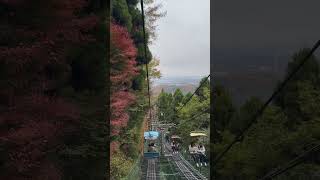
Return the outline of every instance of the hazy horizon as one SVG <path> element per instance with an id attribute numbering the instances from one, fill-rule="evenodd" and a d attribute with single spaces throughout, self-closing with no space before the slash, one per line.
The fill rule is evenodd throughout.
<path id="1" fill-rule="evenodd" d="M 159 79 L 153 79 L 153 86 L 162 85 L 166 84 L 167 85 L 181 85 L 190 84 L 197 85 L 204 76 L 191 76 L 193 75 L 185 76 L 175 76 L 171 75 L 171 76 L 162 77 Z"/>

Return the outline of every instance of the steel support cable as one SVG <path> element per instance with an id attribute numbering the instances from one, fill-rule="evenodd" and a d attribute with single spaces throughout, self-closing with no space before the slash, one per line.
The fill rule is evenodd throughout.
<path id="1" fill-rule="evenodd" d="M 297 157 L 293 159 L 282 167 L 278 167 L 277 169 L 273 170 L 265 175 L 265 176 L 259 179 L 260 180 L 270 180 L 275 177 L 281 174 L 298 165 L 303 162 L 305 157 L 306 157 L 312 153 L 316 152 L 320 150 L 320 144 L 318 141 L 318 144 L 314 146 L 307 151 L 301 154 Z"/>
<path id="2" fill-rule="evenodd" d="M 194 92 L 183 105 L 182 107 L 177 110 L 177 112 L 181 110 L 192 98 L 202 86 L 206 83 L 210 76 L 210 73 L 206 78 L 198 87 Z M 210 107 L 206 109 L 198 115 L 198 114 L 195 115 L 182 123 L 182 124 L 191 120 L 195 119 L 195 118 L 200 116 L 206 113 L 207 113 L 208 110 L 210 110 Z"/>
<path id="3" fill-rule="evenodd" d="M 198 90 L 199 92 L 199 90 L 207 81 L 210 76 L 210 74 L 206 77 L 205 81 L 202 82 L 194 92 L 188 99 L 181 107 L 181 108 L 178 109 L 177 112 L 184 108 L 184 107 L 192 98 L 195 94 L 195 92 L 196 94 Z"/>
<path id="4" fill-rule="evenodd" d="M 146 40 L 145 25 L 145 20 L 144 9 L 144 5 L 143 0 L 141 0 L 140 3 L 141 3 L 142 19 L 143 36 L 144 42 L 144 56 L 146 61 L 146 65 L 147 81 L 148 97 L 149 113 L 150 123 L 151 125 L 151 102 L 150 91 L 149 74 L 148 64 L 147 53 L 147 44 Z M 151 128 L 149 124 L 149 128 L 151 131 Z"/>
<path id="5" fill-rule="evenodd" d="M 209 112 L 207 111 L 210 110 L 210 107 L 201 112 L 197 114 L 196 114 L 182 123 L 183 124 L 190 121 L 195 119 L 196 118 L 201 116 Z"/>
<path id="6" fill-rule="evenodd" d="M 243 138 L 244 133 L 250 128 L 263 113 L 264 111 L 267 107 L 280 91 L 282 91 L 285 86 L 302 67 L 320 45 L 320 40 L 318 40 L 314 45 L 313 47 L 307 55 L 301 62 L 287 77 L 280 85 L 277 89 L 257 112 L 253 117 L 248 125 L 244 128 L 240 134 L 236 136 L 234 140 L 229 144 L 223 152 L 219 154 L 215 160 L 214 159 L 213 166 L 215 166 L 222 158 L 232 147 L 235 144 L 239 141 L 241 141 Z"/>
<path id="7" fill-rule="evenodd" d="M 210 76 L 210 74 L 206 77 L 205 81 L 202 82 L 194 92 L 183 105 L 182 107 L 177 110 L 177 112 L 181 110 L 192 98 L 195 94 L 203 85 L 204 84 L 205 84 Z M 207 113 L 205 112 L 211 109 L 209 108 L 206 109 L 206 110 L 202 112 L 199 116 L 205 113 Z M 186 122 L 195 118 L 196 117 L 193 117 L 191 118 L 186 121 L 184 122 Z"/>

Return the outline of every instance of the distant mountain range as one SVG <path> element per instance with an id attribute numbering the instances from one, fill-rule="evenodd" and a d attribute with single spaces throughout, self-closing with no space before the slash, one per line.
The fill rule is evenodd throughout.
<path id="1" fill-rule="evenodd" d="M 212 79 L 213 84 L 219 84 L 225 87 L 230 93 L 232 97 L 234 104 L 238 106 L 242 104 L 249 98 L 254 96 L 259 98 L 265 100 L 271 95 L 275 88 L 278 82 L 283 79 L 284 74 L 285 74 L 288 62 L 291 57 L 285 54 L 272 55 L 264 54 L 259 52 L 255 54 L 228 53 L 226 52 L 224 53 L 218 53 L 214 54 L 213 70 L 212 74 L 213 80 Z M 275 54 L 271 52 L 270 52 L 270 54 Z"/>
<path id="2" fill-rule="evenodd" d="M 192 84 L 176 85 L 170 85 L 160 84 L 162 85 L 158 85 L 152 88 L 152 92 L 153 96 L 158 96 L 161 92 L 162 88 L 165 92 L 170 93 L 174 93 L 177 88 L 181 89 L 181 91 L 185 94 L 189 92 L 191 92 L 192 94 L 193 90 L 194 92 L 197 86 Z"/>
<path id="3" fill-rule="evenodd" d="M 271 95 L 275 88 L 277 84 L 282 78 L 282 76 L 278 74 L 274 74 L 270 72 L 243 72 L 241 73 L 232 73 L 215 75 L 213 80 L 215 84 L 219 84 L 226 88 L 229 93 L 231 94 L 234 104 L 238 106 L 242 104 L 249 98 L 254 96 L 260 98 L 261 100 L 265 100 Z"/>
<path id="4" fill-rule="evenodd" d="M 213 57 L 211 63 L 213 71 L 211 77 L 213 85 L 218 84 L 224 86 L 231 95 L 234 104 L 238 106 L 244 103 L 249 98 L 254 96 L 259 98 L 262 100 L 266 100 L 273 92 L 278 82 L 281 82 L 284 78 L 288 64 L 292 59 L 292 53 L 278 52 L 258 52 L 260 51 L 250 53 L 248 52 L 242 53 L 235 51 L 230 52 L 226 51 L 227 52 L 217 52 L 213 53 Z M 320 52 L 316 55 L 320 58 Z"/>
<path id="5" fill-rule="evenodd" d="M 192 84 L 197 85 L 201 79 L 202 78 L 204 78 L 200 76 L 169 76 L 165 77 L 161 77 L 161 78 L 154 81 L 154 84 L 155 86 L 160 85 L 178 85 Z"/>
<path id="6" fill-rule="evenodd" d="M 258 66 L 251 69 L 249 68 L 245 71 L 225 71 L 213 72 L 212 75 L 213 80 L 211 81 L 215 84 L 219 84 L 225 87 L 230 93 L 232 97 L 234 103 L 237 107 L 242 104 L 249 98 L 253 96 L 257 97 L 263 100 L 270 96 L 274 89 L 276 85 L 283 77 L 283 73 L 277 73 L 271 69 L 266 66 Z M 198 86 L 200 81 L 203 77 L 190 76 L 192 77 L 164 77 L 153 82 L 153 84 L 151 88 L 153 96 L 158 96 L 162 89 L 168 93 L 173 93 L 176 89 L 180 88 L 183 93 L 185 94 L 189 92 L 193 93 Z"/>
<path id="7" fill-rule="evenodd" d="M 153 82 L 153 85 L 151 89 L 152 91 L 153 96 L 158 96 L 161 92 L 162 88 L 165 92 L 170 93 L 174 93 L 177 88 L 181 89 L 181 91 L 185 94 L 189 92 L 194 92 L 197 87 L 198 86 L 200 81 L 203 77 L 195 76 L 186 76 L 182 77 L 163 77 Z"/>

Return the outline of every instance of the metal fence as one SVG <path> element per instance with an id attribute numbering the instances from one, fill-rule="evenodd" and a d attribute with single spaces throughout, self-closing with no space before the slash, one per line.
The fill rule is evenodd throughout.
<path id="1" fill-rule="evenodd" d="M 141 179 L 142 175 L 141 165 L 142 161 L 142 157 L 140 155 L 135 162 L 132 166 L 132 167 L 127 176 L 126 177 L 121 179 L 122 180 L 137 180 Z"/>

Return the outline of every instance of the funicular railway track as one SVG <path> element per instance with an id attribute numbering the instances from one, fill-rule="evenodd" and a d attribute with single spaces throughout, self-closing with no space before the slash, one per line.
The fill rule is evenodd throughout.
<path id="1" fill-rule="evenodd" d="M 170 155 L 166 157 L 169 158 L 169 161 L 173 161 L 176 166 L 177 171 L 179 171 L 180 177 L 181 179 L 194 180 L 209 180 L 204 176 L 197 170 L 185 159 L 183 157 L 180 153 L 174 154 L 170 153 Z M 168 144 L 166 144 L 166 148 L 167 152 L 170 152 Z"/>
<path id="2" fill-rule="evenodd" d="M 159 167 L 159 163 L 158 159 L 145 159 L 144 162 L 145 165 L 144 170 L 142 176 L 141 180 L 160 180 L 159 171 L 160 170 Z"/>
<path id="3" fill-rule="evenodd" d="M 149 160 L 148 161 L 147 168 L 147 172 L 146 179 L 151 180 L 157 180 L 158 174 L 156 170 L 156 161 L 155 159 L 151 159 Z"/>
<path id="4" fill-rule="evenodd" d="M 149 180 L 160 180 L 160 152 L 154 151 L 155 143 L 151 143 L 147 145 L 149 145 L 150 151 L 144 153 L 144 158 L 142 168 L 142 174 L 141 178 Z M 199 173 L 196 169 L 192 167 L 192 165 L 183 158 L 180 153 L 176 154 L 171 154 L 168 158 L 169 162 L 174 162 L 176 166 L 177 172 L 181 175 L 181 179 L 196 180 L 208 180 L 204 176 Z M 152 118 L 152 114 L 150 86 L 148 62 L 145 63 L 146 69 L 146 74 L 148 94 L 149 124 L 149 134 L 152 130 L 156 130 L 154 128 L 154 124 L 161 125 L 153 121 L 157 118 Z M 144 5 L 143 0 L 140 0 L 141 7 L 142 21 L 144 52 L 144 57 L 146 60 L 148 59 L 147 54 L 147 46 L 146 31 L 145 22 Z M 189 98 L 179 110 L 180 111 L 191 99 L 195 94 L 208 79 L 211 75 L 209 74 L 204 82 L 203 81 L 193 94 Z M 150 152 L 156 152 L 158 156 L 154 156 L 150 158 L 146 158 L 146 155 Z M 164 149 L 169 150 L 166 152 L 170 152 L 169 148 L 165 147 L 167 146 L 166 144 Z M 165 124 L 169 126 L 170 124 Z M 162 145 L 161 143 L 161 147 L 163 147 Z M 151 140 L 151 134 L 150 137 Z M 176 124 L 171 124 L 172 125 Z M 162 153 L 162 148 L 161 151 Z"/>

